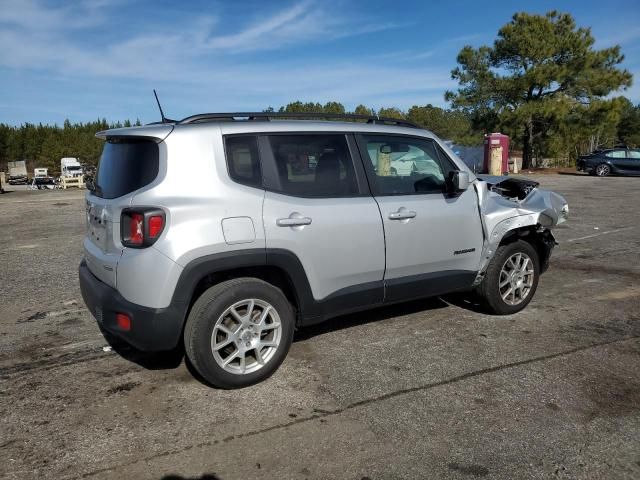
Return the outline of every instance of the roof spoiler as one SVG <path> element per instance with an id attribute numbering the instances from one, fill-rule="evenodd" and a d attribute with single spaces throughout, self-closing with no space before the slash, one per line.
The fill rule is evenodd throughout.
<path id="1" fill-rule="evenodd" d="M 111 138 L 124 138 L 128 137 L 135 138 L 143 138 L 156 140 L 159 143 L 166 139 L 176 126 L 173 124 L 154 124 L 152 125 L 148 125 L 136 127 L 130 127 L 110 129 L 97 132 L 95 136 L 103 140 L 107 140 Z"/>

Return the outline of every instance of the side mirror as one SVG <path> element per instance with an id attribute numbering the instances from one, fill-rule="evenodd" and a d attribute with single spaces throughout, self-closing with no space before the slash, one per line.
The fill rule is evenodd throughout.
<path id="1" fill-rule="evenodd" d="M 454 195 L 458 194 L 460 192 L 467 190 L 469 186 L 469 176 L 468 172 L 460 171 L 450 171 L 447 181 L 447 189 L 449 194 Z"/>

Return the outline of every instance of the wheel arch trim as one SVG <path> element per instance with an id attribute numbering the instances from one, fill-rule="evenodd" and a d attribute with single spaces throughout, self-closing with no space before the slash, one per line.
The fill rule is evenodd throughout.
<path id="1" fill-rule="evenodd" d="M 309 282 L 301 262 L 295 254 L 285 249 L 245 249 L 208 255 L 193 260 L 185 266 L 177 282 L 171 304 L 183 312 L 181 322 L 185 322 L 188 312 L 193 302 L 197 287 L 209 276 L 242 269 L 245 273 L 247 269 L 256 268 L 272 267 L 280 270 L 289 282 L 296 301 L 296 306 L 301 317 L 306 317 L 319 315 L 318 309 L 313 298 Z M 248 274 L 244 276 L 252 276 Z"/>

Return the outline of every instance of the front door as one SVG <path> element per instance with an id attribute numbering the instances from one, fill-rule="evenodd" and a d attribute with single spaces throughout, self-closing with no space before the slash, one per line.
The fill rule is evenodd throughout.
<path id="1" fill-rule="evenodd" d="M 444 193 L 446 175 L 456 167 L 436 142 L 430 139 L 414 137 L 377 135 L 361 135 L 358 142 L 370 181 L 383 220 L 386 246 L 385 301 L 393 301 L 439 294 L 472 285 L 478 270 L 483 242 L 483 236 L 475 190 L 471 188 L 452 198 Z M 393 166 L 406 165 L 402 170 Z M 408 162 L 412 167 L 406 168 Z"/>
<path id="2" fill-rule="evenodd" d="M 624 169 L 626 173 L 634 175 L 640 175 L 640 150 L 627 150 L 624 166 Z"/>

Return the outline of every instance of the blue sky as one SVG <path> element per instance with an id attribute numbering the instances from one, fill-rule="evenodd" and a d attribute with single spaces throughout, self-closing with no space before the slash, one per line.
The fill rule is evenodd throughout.
<path id="1" fill-rule="evenodd" d="M 459 50 L 465 45 L 492 44 L 499 27 L 508 22 L 515 11 L 543 13 L 553 8 L 573 14 L 580 26 L 591 26 L 598 49 L 620 43 L 626 58 L 623 65 L 638 78 L 624 94 L 637 104 L 640 99 L 640 4 L 637 0 L 581 1 L 380 1 L 376 0 L 208 1 L 174 1 L 78 0 L 69 2 L 37 0 L 0 0 L 0 123 L 19 124 L 25 122 L 62 123 L 66 117 L 73 121 L 86 121 L 105 116 L 109 121 L 140 118 L 143 123 L 159 119 L 151 89 L 157 88 L 167 116 L 178 118 L 205 111 L 253 111 L 294 101 L 340 101 L 349 109 L 361 103 L 374 107 L 395 106 L 402 108 L 430 103 L 444 107 L 443 91 L 457 87 L 449 76 Z"/>

